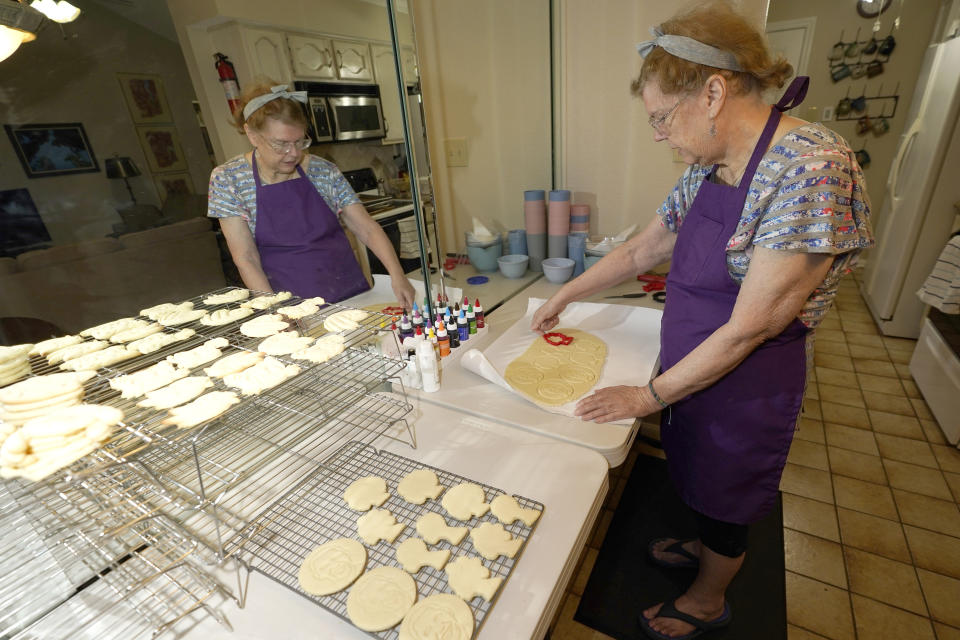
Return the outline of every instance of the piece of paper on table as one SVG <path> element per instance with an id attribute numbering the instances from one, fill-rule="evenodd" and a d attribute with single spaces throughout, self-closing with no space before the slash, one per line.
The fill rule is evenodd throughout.
<path id="1" fill-rule="evenodd" d="M 570 304 L 560 316 L 559 327 L 577 328 L 595 335 L 606 343 L 608 350 L 607 359 L 598 382 L 587 395 L 600 388 L 622 385 L 636 386 L 645 385 L 654 374 L 658 365 L 661 311 L 656 309 L 599 303 L 578 302 Z M 538 298 L 530 298 L 525 316 L 521 318 L 482 351 L 471 349 L 461 356 L 460 364 L 470 371 L 533 403 L 512 387 L 502 378 L 508 364 L 525 352 L 533 341 L 543 339 L 540 334 L 529 329 L 533 314 L 546 300 Z M 577 399 L 561 406 L 536 405 L 549 412 L 573 417 Z M 634 419 L 624 419 L 615 424 L 631 425 Z"/>
<path id="2" fill-rule="evenodd" d="M 388 304 L 397 301 L 392 289 L 390 276 L 385 274 L 373 274 L 373 287 L 367 291 L 342 301 L 342 305 L 359 308 L 377 304 Z M 425 293 L 425 287 L 423 282 L 413 278 L 408 278 L 416 293 L 416 300 L 418 305 L 422 304 Z M 461 288 L 446 286 L 447 297 L 451 300 L 457 300 L 462 299 L 463 292 Z M 439 282 L 431 282 L 432 293 L 431 300 L 435 300 L 439 291 Z"/>

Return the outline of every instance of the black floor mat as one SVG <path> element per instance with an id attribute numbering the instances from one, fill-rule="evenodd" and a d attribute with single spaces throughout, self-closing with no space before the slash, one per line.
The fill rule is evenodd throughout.
<path id="1" fill-rule="evenodd" d="M 658 458 L 640 455 L 631 473 L 574 617 L 579 622 L 619 640 L 645 638 L 637 620 L 639 613 L 649 606 L 683 593 L 696 574 L 691 570 L 664 569 L 651 564 L 646 557 L 646 546 L 650 540 L 661 537 L 695 537 L 696 527 L 693 516 L 674 491 L 668 477 L 666 462 Z M 748 552 L 743 567 L 728 590 L 727 597 L 733 613 L 733 620 L 727 628 L 702 636 L 711 640 L 786 640 L 787 632 L 782 518 L 782 506 L 779 498 L 775 508 L 764 520 L 750 527 Z"/>

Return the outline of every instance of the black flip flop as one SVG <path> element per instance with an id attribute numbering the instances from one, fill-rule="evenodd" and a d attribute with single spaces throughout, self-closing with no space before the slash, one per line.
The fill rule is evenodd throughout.
<path id="1" fill-rule="evenodd" d="M 663 603 L 655 618 L 647 619 L 642 613 L 637 617 L 644 633 L 650 638 L 657 640 L 690 640 L 704 633 L 717 630 L 728 626 L 733 618 L 729 603 L 725 602 L 723 613 L 716 619 L 709 621 L 701 620 L 676 609 L 674 599 Z M 687 634 L 680 636 L 668 636 L 657 631 L 650 626 L 650 622 L 657 617 L 673 618 L 687 623 L 693 626 L 694 630 Z"/>
<path id="2" fill-rule="evenodd" d="M 647 552 L 649 560 L 655 565 L 666 568 L 680 568 L 695 569 L 699 567 L 699 558 L 695 555 L 684 549 L 682 545 L 691 541 L 693 539 L 679 540 L 661 550 L 662 552 L 671 553 L 683 556 L 686 560 L 672 562 L 661 559 L 654 555 L 654 547 L 670 538 L 659 538 L 651 541 L 648 545 Z"/>

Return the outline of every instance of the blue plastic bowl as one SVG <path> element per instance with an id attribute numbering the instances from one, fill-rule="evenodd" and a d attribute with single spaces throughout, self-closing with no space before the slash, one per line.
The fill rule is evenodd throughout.
<path id="1" fill-rule="evenodd" d="M 525 274 L 529 261 L 529 256 L 521 254 L 509 254 L 498 258 L 499 271 L 507 278 L 520 278 Z"/>
<path id="2" fill-rule="evenodd" d="M 557 284 L 562 284 L 568 281 L 573 273 L 575 265 L 574 260 L 567 258 L 550 258 L 542 261 L 542 266 L 544 274 L 548 281 Z"/>

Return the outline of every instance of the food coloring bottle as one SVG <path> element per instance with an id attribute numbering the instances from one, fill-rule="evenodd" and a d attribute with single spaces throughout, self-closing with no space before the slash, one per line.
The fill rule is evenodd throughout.
<path id="1" fill-rule="evenodd" d="M 469 325 L 464 310 L 461 309 L 457 321 L 457 328 L 459 335 L 459 339 L 461 343 L 469 340 Z"/>
<path id="2" fill-rule="evenodd" d="M 481 329 L 485 328 L 485 324 L 483 308 L 480 304 L 479 299 L 477 298 L 474 305 L 474 309 L 476 316 L 477 324 L 477 328 Z"/>
<path id="3" fill-rule="evenodd" d="M 468 322 L 469 332 L 470 335 L 475 335 L 477 332 L 477 326 L 476 315 L 474 311 L 473 306 L 468 304 L 466 316 Z"/>

